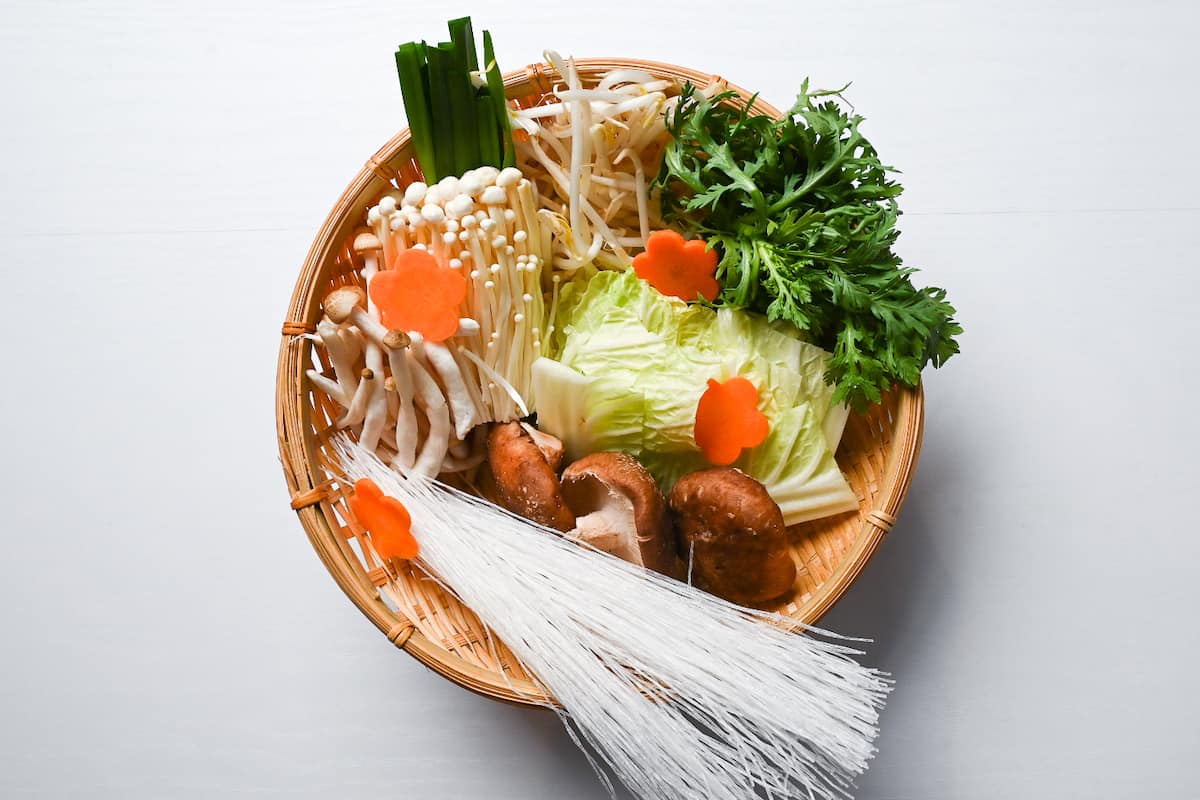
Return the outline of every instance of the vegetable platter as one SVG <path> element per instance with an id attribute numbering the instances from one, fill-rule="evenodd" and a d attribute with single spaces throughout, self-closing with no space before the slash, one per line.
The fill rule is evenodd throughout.
<path id="1" fill-rule="evenodd" d="M 301 269 L 283 326 L 277 381 L 277 427 L 291 503 L 321 560 L 347 595 L 391 642 L 450 680 L 493 699 L 544 706 L 556 700 L 450 589 L 367 528 L 343 465 L 346 433 L 404 472 L 422 472 L 621 557 L 804 625 L 817 622 L 855 580 L 895 521 L 916 467 L 924 422 L 919 369 L 952 356 L 957 326 L 940 290 L 914 290 L 893 254 L 896 185 L 831 95 L 804 92 L 792 114 L 825 137 L 771 127 L 790 116 L 716 75 L 650 60 L 558 57 L 501 75 L 486 37 L 483 57 L 476 55 L 469 24 L 457 23 L 446 46 L 401 46 L 397 64 L 410 124 L 371 156 L 334 205 Z M 586 527 L 594 516 L 574 503 L 590 482 L 613 492 L 630 468 L 660 488 L 624 492 L 640 516 L 672 520 L 686 540 L 690 497 L 713 496 L 706 469 L 724 470 L 721 486 L 762 495 L 764 512 L 784 522 L 782 564 L 752 566 L 753 584 L 721 586 L 728 565 L 705 562 L 703 531 L 688 542 L 652 543 L 640 517 L 622 540 Z M 823 217 L 802 206 L 813 191 L 847 205 Z M 829 168 L 786 175 L 790 147 Z M 596 114 L 592 141 L 571 134 L 586 113 Z M 849 253 L 831 250 L 830 237 L 842 236 Z M 545 500 L 525 495 L 547 481 Z M 742 138 L 721 143 L 719 125 Z"/>

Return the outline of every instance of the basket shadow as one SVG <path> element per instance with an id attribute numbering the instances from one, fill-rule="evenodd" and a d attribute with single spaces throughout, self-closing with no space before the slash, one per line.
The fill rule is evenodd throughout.
<path id="1" fill-rule="evenodd" d="M 924 632 L 937 629 L 950 609 L 941 601 L 953 579 L 953 566 L 944 562 L 945 549 L 939 543 L 953 533 L 944 527 L 945 516 L 939 512 L 948 496 L 952 496 L 959 477 L 946 452 L 928 441 L 922 453 L 918 473 L 895 525 L 860 576 L 817 626 L 840 634 L 871 639 L 866 658 L 884 669 L 901 676 L 919 663 L 927 640 Z"/>
<path id="2" fill-rule="evenodd" d="M 558 716 L 539 708 L 528 708 L 499 703 L 481 704 L 493 723 L 507 731 L 513 742 L 522 742 L 522 748 L 536 757 L 539 789 L 536 794 L 521 795 L 523 798 L 553 800 L 569 797 L 578 800 L 593 798 L 604 800 L 610 796 L 596 776 L 584 753 L 572 740 Z M 632 797 L 624 787 L 613 780 L 616 800 L 625 800 Z"/>
<path id="3" fill-rule="evenodd" d="M 873 640 L 858 646 L 866 652 L 859 660 L 890 673 L 898 685 L 881 718 L 881 738 L 875 743 L 881 750 L 866 773 L 859 778 L 855 796 L 861 799 L 896 796 L 889 775 L 916 756 L 936 752 L 945 745 L 947 732 L 940 727 L 939 718 L 923 708 L 919 691 L 910 696 L 903 694 L 910 681 L 915 685 L 928 680 L 930 669 L 936 669 L 939 634 L 950 626 L 955 609 L 947 599 L 955 595 L 956 572 L 947 558 L 946 541 L 960 531 L 952 530 L 946 512 L 947 497 L 961 497 L 962 463 L 953 463 L 954 440 L 949 431 L 942 431 L 939 443 L 926 440 L 918 473 L 895 525 L 862 574 L 819 625 L 836 633 Z M 947 759 L 928 758 L 920 765 L 931 785 L 952 780 Z M 891 708 L 909 722 L 901 728 L 888 722 Z"/>

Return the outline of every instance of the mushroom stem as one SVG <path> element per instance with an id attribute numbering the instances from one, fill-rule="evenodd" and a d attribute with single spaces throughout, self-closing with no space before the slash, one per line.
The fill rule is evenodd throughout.
<path id="1" fill-rule="evenodd" d="M 440 343 L 426 342 L 423 349 L 426 357 L 446 388 L 445 397 L 448 402 L 457 438 L 464 439 L 471 429 L 482 420 L 480 415 L 466 386 L 465 379 L 456 361 L 445 345 Z M 419 334 L 413 334 L 414 341 L 419 341 Z"/>
<path id="2" fill-rule="evenodd" d="M 383 354 L 380 343 L 368 339 L 365 346 L 365 364 L 378 378 L 372 382 L 371 396 L 368 401 L 360 441 L 368 449 L 374 450 L 378 444 L 380 435 L 387 420 L 387 400 L 386 391 L 383 385 Z M 374 323 L 370 316 L 360 310 L 359 315 Z"/>
<path id="3" fill-rule="evenodd" d="M 403 251 L 411 248 L 413 243 L 409 238 L 407 220 L 405 214 L 398 214 L 393 216 L 389 223 L 390 232 L 394 242 L 398 243 L 398 248 L 397 252 Z"/>
<path id="4" fill-rule="evenodd" d="M 337 382 L 341 387 L 346 401 L 343 406 L 348 408 L 356 392 L 358 385 L 358 374 L 354 368 L 354 359 L 347 350 L 344 340 L 340 336 L 337 326 L 331 320 L 325 319 L 318 323 L 317 332 L 325 348 L 334 371 Z"/>
<path id="5" fill-rule="evenodd" d="M 370 382 L 373 384 L 364 419 L 360 442 L 369 449 L 374 450 L 378 444 L 385 425 L 387 421 L 388 402 L 387 393 L 382 380 L 377 379 Z M 368 355 L 374 354 L 376 359 L 368 359 L 368 363 L 376 360 L 379 364 L 379 370 L 377 374 L 382 375 L 382 356 L 377 350 L 369 351 Z"/>
<path id="6" fill-rule="evenodd" d="M 451 432 L 450 415 L 446 400 L 436 382 L 417 358 L 412 358 L 412 372 L 417 399 L 421 402 L 429 424 L 429 429 L 413 468 L 414 473 L 431 477 L 436 476 L 448 450 Z"/>
<path id="7" fill-rule="evenodd" d="M 387 398 L 387 413 L 389 418 L 397 418 L 399 413 L 399 400 L 396 393 L 396 385 L 394 379 L 389 375 L 384 381 L 384 387 Z M 388 435 L 385 428 L 385 433 L 381 436 L 381 441 L 388 441 Z M 394 444 L 394 435 L 391 439 L 391 443 Z"/>
<path id="8" fill-rule="evenodd" d="M 391 232 L 391 222 L 397 210 L 397 198 L 389 193 L 381 199 L 378 205 L 368 211 L 368 221 L 371 225 L 373 234 L 376 238 L 374 242 L 360 234 L 355 240 L 354 247 L 358 251 L 361 243 L 362 251 L 369 250 L 373 245 L 378 244 L 378 251 L 384 264 L 389 264 L 393 247 Z"/>
<path id="9" fill-rule="evenodd" d="M 398 404 L 396 415 L 395 442 L 397 452 L 391 463 L 402 469 L 411 469 L 415 464 L 418 435 L 417 422 L 414 400 L 413 382 L 406 352 L 410 346 L 410 338 L 399 331 L 390 331 L 384 339 L 391 377 L 396 393 Z"/>
<path id="10" fill-rule="evenodd" d="M 520 422 L 520 426 L 531 438 L 552 470 L 557 473 L 561 466 L 565 454 L 563 442 L 553 435 L 541 431 L 527 422 Z"/>
<path id="11" fill-rule="evenodd" d="M 336 423 L 338 428 L 344 428 L 359 424 L 365 417 L 366 409 L 374 387 L 374 372 L 368 368 L 364 368 L 361 372 L 361 378 L 351 401 L 345 413 Z"/>
<path id="12" fill-rule="evenodd" d="M 378 347 L 383 347 L 383 340 L 389 330 L 363 308 L 355 307 L 349 316 L 348 321 L 360 330 L 369 343 Z"/>
<path id="13" fill-rule="evenodd" d="M 343 349 L 345 358 L 349 364 L 355 364 L 363 353 L 364 341 L 361 334 L 356 330 L 348 328 L 339 328 L 334 325 L 333 329 Z"/>
<path id="14" fill-rule="evenodd" d="M 524 229 L 527 237 L 524 246 L 526 254 L 544 256 L 539 247 L 541 240 L 536 216 L 537 206 L 532 182 L 524 178 L 515 186 L 515 192 L 517 199 L 517 206 L 520 210 L 520 227 Z"/>
<path id="15" fill-rule="evenodd" d="M 308 369 L 306 374 L 310 381 L 314 386 L 327 394 L 337 403 L 344 408 L 348 407 L 351 399 L 346 397 L 343 391 L 343 387 L 335 381 L 328 378 L 314 369 Z"/>

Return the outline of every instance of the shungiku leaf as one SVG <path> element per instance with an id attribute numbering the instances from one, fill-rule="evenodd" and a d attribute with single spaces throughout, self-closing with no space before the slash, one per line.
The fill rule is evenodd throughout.
<path id="1" fill-rule="evenodd" d="M 657 179 L 665 219 L 687 232 L 704 237 L 722 253 L 716 276 L 721 285 L 720 305 L 758 310 L 773 320 L 786 320 L 832 354 L 825 379 L 836 385 L 836 398 L 863 408 L 894 383 L 915 386 L 926 363 L 939 366 L 959 350 L 955 337 L 962 332 L 943 289 L 917 289 L 894 251 L 899 210 L 895 199 L 903 190 L 859 130 L 862 117 L 848 113 L 833 99 L 841 93 L 809 91 L 806 80 L 796 103 L 782 120 L 754 113 L 730 91 L 708 98 L 688 85 L 668 124 L 672 135 Z"/>

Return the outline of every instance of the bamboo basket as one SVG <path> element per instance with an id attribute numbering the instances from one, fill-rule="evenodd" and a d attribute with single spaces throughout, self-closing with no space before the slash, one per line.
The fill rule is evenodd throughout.
<path id="1" fill-rule="evenodd" d="M 305 335 L 314 332 L 323 296 L 340 285 L 361 284 L 361 261 L 350 248 L 355 229 L 363 226 L 366 211 L 384 192 L 420 179 L 407 129 L 385 144 L 350 183 L 323 224 L 302 267 L 283 326 L 276 387 L 277 424 L 281 459 L 294 509 L 320 559 L 346 594 L 391 642 L 446 678 L 488 697 L 519 704 L 540 705 L 553 701 L 529 677 L 504 644 L 494 639 L 473 613 L 416 568 L 405 565 L 390 573 L 364 545 L 364 533 L 347 511 L 346 487 L 338 483 L 330 442 L 338 412 L 335 402 L 308 384 L 306 369 L 329 370 Z M 789 529 L 798 577 L 791 594 L 771 608 L 808 625 L 817 622 L 856 579 L 894 522 L 915 470 L 923 428 L 923 395 L 919 388 L 894 390 L 865 414 L 851 414 L 836 459 L 860 501 L 859 510 Z M 605 72 L 620 67 L 639 68 L 659 77 L 734 90 L 747 99 L 751 94 L 713 75 L 658 62 L 601 58 L 575 61 L 584 85 L 594 85 Z M 507 95 L 525 107 L 541 103 L 559 78 L 550 65 L 536 64 L 504 76 Z M 779 116 L 779 111 L 757 98 L 754 110 Z"/>

